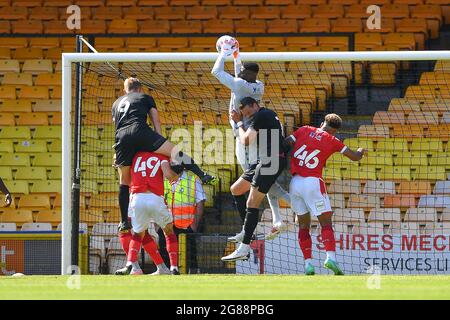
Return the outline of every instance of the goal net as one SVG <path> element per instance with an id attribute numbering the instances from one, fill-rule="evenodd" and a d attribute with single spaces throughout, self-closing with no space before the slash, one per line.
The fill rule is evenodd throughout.
<path id="1" fill-rule="evenodd" d="M 333 224 L 336 241 L 336 257 L 346 275 L 380 271 L 384 274 L 450 273 L 450 129 L 450 52 L 446 51 L 424 52 L 241 53 L 243 61 L 257 61 L 260 67 L 259 78 L 266 86 L 261 104 L 277 113 L 288 135 L 303 125 L 320 126 L 326 113 L 335 112 L 343 117 L 344 126 L 337 135 L 351 149 L 362 147 L 368 149 L 368 155 L 360 162 L 352 162 L 339 154 L 332 155 L 324 170 L 324 177 L 333 210 Z M 242 222 L 232 200 L 229 187 L 243 173 L 234 156 L 235 143 L 228 118 L 230 91 L 210 73 L 217 55 L 212 53 L 85 54 L 64 54 L 63 61 L 63 273 L 71 263 L 75 238 L 72 232 L 73 215 L 79 215 L 80 231 L 89 234 L 89 255 L 78 257 L 78 265 L 87 261 L 91 273 L 112 273 L 125 264 L 126 259 L 117 236 L 117 227 L 120 217 L 118 202 L 118 178 L 113 163 L 114 128 L 111 117 L 111 104 L 122 94 L 124 77 L 135 75 L 144 83 L 146 92 L 154 97 L 160 115 L 164 136 L 180 146 L 206 171 L 218 177 L 220 181 L 216 186 L 204 186 L 206 201 L 202 220 L 197 232 L 180 236 L 179 256 L 181 272 L 298 274 L 304 272 L 304 260 L 299 245 L 297 220 L 288 203 L 280 201 L 280 212 L 288 229 L 273 240 L 264 239 L 272 227 L 272 215 L 268 202 L 264 201 L 249 261 L 224 263 L 219 258 L 232 252 L 236 245 L 228 242 L 226 238 L 242 230 Z M 311 232 L 315 273 L 328 274 L 322 266 L 325 256 L 319 221 L 311 216 Z M 78 209 L 73 206 L 72 189 L 74 174 L 74 140 L 79 133 L 80 193 Z M 277 181 L 288 191 L 291 176 L 288 168 Z M 144 268 L 152 269 L 152 261 L 142 253 L 139 261 Z M 80 100 L 76 101 L 76 72 L 80 74 Z M 226 62 L 226 70 L 233 74 L 232 60 Z M 77 108 L 81 115 L 81 126 L 76 126 Z"/>

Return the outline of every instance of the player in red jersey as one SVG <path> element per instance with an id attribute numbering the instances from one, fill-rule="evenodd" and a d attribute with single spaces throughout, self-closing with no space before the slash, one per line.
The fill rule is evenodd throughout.
<path id="1" fill-rule="evenodd" d="M 133 159 L 131 170 L 131 185 L 130 189 L 131 193 L 128 213 L 131 220 L 133 234 L 130 242 L 127 257 L 127 265 L 123 268 L 116 271 L 115 275 L 142 274 L 137 261 L 139 252 L 142 245 L 154 260 L 158 270 L 153 274 L 169 274 L 171 273 L 164 264 L 162 259 L 157 250 L 156 244 L 151 236 L 146 235 L 146 231 L 151 227 L 153 222 L 159 225 L 164 231 L 166 238 L 171 267 L 176 267 L 178 263 L 178 242 L 175 234 L 173 230 L 173 218 L 164 200 L 164 178 L 171 180 L 175 179 L 177 175 L 170 167 L 169 158 L 159 154 L 151 152 L 137 152 Z M 126 249 L 126 241 L 124 241 L 122 246 Z"/>
<path id="2" fill-rule="evenodd" d="M 290 184 L 291 206 L 298 217 L 299 227 L 299 242 L 305 261 L 305 274 L 312 276 L 315 272 L 311 260 L 312 243 L 310 233 L 310 213 L 317 217 L 321 226 L 321 236 L 327 255 L 324 266 L 332 271 L 337 275 L 343 274 L 336 261 L 335 252 L 335 240 L 332 225 L 332 211 L 330 202 L 322 176 L 322 172 L 327 160 L 332 154 L 339 152 L 353 161 L 360 161 L 365 153 L 364 149 L 360 148 L 355 152 L 346 146 L 338 139 L 334 135 L 342 124 L 341 118 L 335 114 L 328 114 L 320 128 L 309 126 L 303 126 L 285 140 L 293 147 L 291 161 L 291 172 L 293 176 Z"/>

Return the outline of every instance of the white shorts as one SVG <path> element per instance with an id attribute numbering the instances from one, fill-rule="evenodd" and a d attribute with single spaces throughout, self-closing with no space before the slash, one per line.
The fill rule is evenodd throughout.
<path id="1" fill-rule="evenodd" d="M 151 223 L 156 223 L 162 228 L 166 228 L 166 225 L 173 222 L 173 217 L 166 204 L 163 197 L 150 193 L 138 193 L 130 195 L 130 201 L 128 213 L 129 217 L 131 218 L 132 228 L 135 233 L 140 233 L 148 229 Z"/>
<path id="2" fill-rule="evenodd" d="M 332 211 L 330 201 L 325 188 L 325 184 L 322 179 L 315 177 L 302 177 L 297 175 L 292 178 L 290 185 L 291 209 L 298 215 L 303 215 L 309 212 L 315 216 L 319 216 L 324 213 Z"/>

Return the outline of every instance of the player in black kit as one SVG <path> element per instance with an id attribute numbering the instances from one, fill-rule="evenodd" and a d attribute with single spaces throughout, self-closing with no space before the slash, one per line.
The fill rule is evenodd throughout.
<path id="1" fill-rule="evenodd" d="M 229 255 L 222 258 L 222 261 L 232 261 L 248 259 L 248 255 L 250 252 L 250 243 L 254 232 L 257 226 L 259 218 L 259 207 L 264 197 L 280 175 L 286 166 L 286 151 L 282 126 L 278 117 L 274 111 L 261 107 L 256 100 L 250 97 L 247 97 L 241 100 L 240 113 L 233 110 L 230 114 L 230 118 L 236 123 L 239 128 L 239 138 L 242 144 L 249 145 L 256 143 L 257 163 L 251 165 L 235 183 L 231 187 L 232 195 L 242 195 L 250 191 L 246 206 L 246 208 L 239 208 L 245 211 L 244 232 L 242 242 L 236 250 Z M 243 127 L 242 116 L 251 119 L 248 129 L 244 131 Z M 244 212 L 240 212 L 241 216 Z"/>
<path id="2" fill-rule="evenodd" d="M 180 172 L 184 169 L 191 171 L 199 177 L 204 184 L 208 184 L 213 182 L 215 178 L 203 172 L 189 156 L 178 150 L 175 145 L 161 135 L 161 127 L 157 109 L 154 99 L 150 96 L 144 93 L 141 82 L 136 78 L 131 77 L 124 80 L 124 88 L 125 94 L 117 99 L 112 106 L 112 114 L 115 125 L 115 145 L 114 145 L 116 156 L 115 164 L 118 168 L 120 181 L 119 194 L 119 203 L 121 214 L 121 223 L 119 226 L 119 232 L 127 232 L 130 228 L 128 220 L 129 190 L 129 185 L 131 181 L 130 167 L 135 153 L 139 151 L 144 151 L 153 152 L 170 157 L 172 162 L 174 171 Z M 154 129 L 148 126 L 147 121 L 148 114 L 154 126 Z"/>

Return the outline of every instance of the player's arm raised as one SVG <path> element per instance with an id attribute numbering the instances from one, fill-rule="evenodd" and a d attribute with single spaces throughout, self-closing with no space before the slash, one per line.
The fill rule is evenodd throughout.
<path id="1" fill-rule="evenodd" d="M 368 151 L 362 148 L 358 148 L 357 151 L 354 151 L 347 147 L 343 153 L 341 153 L 350 159 L 350 160 L 355 161 L 360 161 L 367 152 Z"/>
<path id="2" fill-rule="evenodd" d="M 226 57 L 231 54 L 232 49 L 228 49 L 223 45 L 222 50 L 217 59 L 211 72 L 211 74 L 215 76 L 219 81 L 221 83 L 234 92 L 240 85 L 238 84 L 244 80 L 233 76 L 224 70 L 224 65 Z"/>

